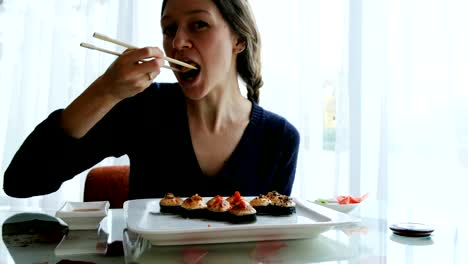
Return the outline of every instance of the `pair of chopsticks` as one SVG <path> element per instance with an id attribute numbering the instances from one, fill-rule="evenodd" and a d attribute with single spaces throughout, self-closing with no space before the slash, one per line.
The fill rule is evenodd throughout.
<path id="1" fill-rule="evenodd" d="M 102 34 L 95 32 L 93 35 L 93 37 L 124 47 L 125 47 L 129 49 L 136 49 L 139 47 L 134 46 L 118 40 L 114 39 Z M 82 42 L 84 43 L 80 43 L 80 46 L 86 48 L 99 51 L 110 54 L 118 56 L 121 56 L 122 54 L 117 52 L 97 47 L 97 46 L 87 43 Z M 196 70 L 197 68 L 192 65 L 166 56 L 162 58 L 167 61 L 187 68 Z M 161 67 L 169 69 L 176 71 L 180 71 L 179 69 L 175 68 L 165 65 L 161 66 Z"/>

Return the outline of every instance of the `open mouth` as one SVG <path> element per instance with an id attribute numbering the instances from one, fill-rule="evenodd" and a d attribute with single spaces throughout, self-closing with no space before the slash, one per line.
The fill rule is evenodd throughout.
<path id="1" fill-rule="evenodd" d="M 192 80 L 196 78 L 200 72 L 200 67 L 197 63 L 188 61 L 184 61 L 187 63 L 197 68 L 198 69 L 192 69 L 181 66 L 180 66 L 177 68 L 181 71 L 177 74 L 184 80 Z"/>

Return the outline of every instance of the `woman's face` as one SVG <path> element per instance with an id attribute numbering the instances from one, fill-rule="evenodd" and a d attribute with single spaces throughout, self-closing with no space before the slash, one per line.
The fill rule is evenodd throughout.
<path id="1" fill-rule="evenodd" d="M 161 19 L 161 24 L 164 37 L 163 43 L 165 52 L 167 56 L 192 64 L 197 67 L 200 71 L 190 71 L 186 73 L 176 72 L 175 74 L 179 83 L 183 89 L 184 93 L 188 98 L 196 100 L 204 97 L 214 89 L 229 84 L 229 81 L 235 81 L 237 85 L 237 74 L 235 65 L 236 55 L 236 46 L 240 45 L 219 11 L 216 6 L 212 1 L 202 0 L 168 0 Z M 171 66 L 178 67 L 176 64 Z"/>

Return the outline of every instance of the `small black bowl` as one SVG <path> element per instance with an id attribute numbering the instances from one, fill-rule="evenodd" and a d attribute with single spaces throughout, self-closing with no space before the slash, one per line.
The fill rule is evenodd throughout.
<path id="1" fill-rule="evenodd" d="M 431 235 L 431 234 L 434 230 L 435 229 L 427 225 L 420 223 L 415 223 L 409 222 L 407 223 L 399 223 L 391 225 L 389 228 L 394 234 L 403 236 L 416 237 L 422 237 Z"/>

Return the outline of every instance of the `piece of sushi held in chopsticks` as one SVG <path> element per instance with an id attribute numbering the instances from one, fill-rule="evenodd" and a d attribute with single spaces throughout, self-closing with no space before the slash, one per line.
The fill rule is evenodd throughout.
<path id="1" fill-rule="evenodd" d="M 180 197 L 176 197 L 173 193 L 166 193 L 164 197 L 161 199 L 159 204 L 160 206 L 160 212 L 165 213 L 170 213 L 177 214 L 180 212 L 183 201 Z"/>
<path id="2" fill-rule="evenodd" d="M 181 205 L 180 215 L 185 218 L 201 218 L 205 217 L 207 205 L 206 204 L 202 197 L 201 197 L 197 194 L 195 194 L 190 197 L 186 198 Z"/>
<path id="3" fill-rule="evenodd" d="M 211 199 L 207 202 L 207 210 L 206 217 L 209 219 L 220 221 L 224 221 L 228 220 L 229 214 L 228 210 L 232 208 L 231 207 L 230 203 L 221 196 L 217 195 Z"/>

